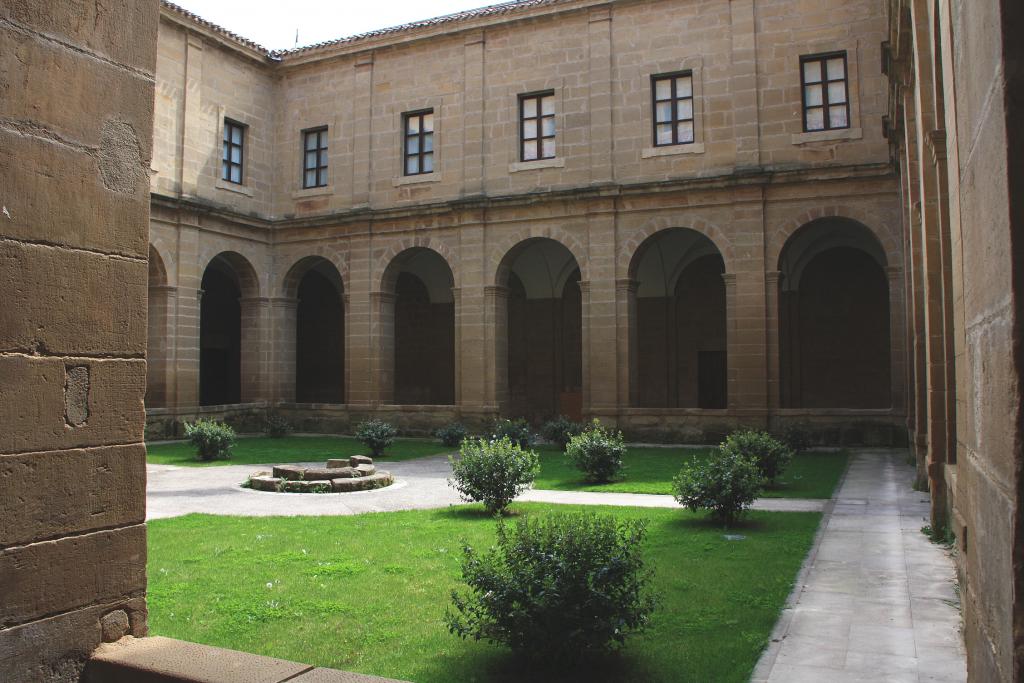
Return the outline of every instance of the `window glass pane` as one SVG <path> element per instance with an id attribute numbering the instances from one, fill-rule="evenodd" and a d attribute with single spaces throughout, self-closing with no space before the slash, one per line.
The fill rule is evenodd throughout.
<path id="1" fill-rule="evenodd" d="M 423 156 L 423 162 L 422 173 L 428 173 L 432 172 L 433 168 L 433 153 L 428 153 Z"/>
<path id="2" fill-rule="evenodd" d="M 679 143 L 688 143 L 693 142 L 693 121 L 685 121 L 677 123 L 677 135 Z"/>
<path id="3" fill-rule="evenodd" d="M 327 186 L 329 177 L 328 174 L 328 169 L 325 167 L 320 170 L 320 185 Z"/>
<path id="4" fill-rule="evenodd" d="M 225 160 L 229 159 L 230 155 L 230 146 L 229 142 L 225 141 L 223 145 L 222 159 Z"/>
<path id="5" fill-rule="evenodd" d="M 424 131 L 428 132 L 432 132 L 434 129 L 434 116 L 431 112 L 423 116 L 423 121 L 422 126 Z"/>
<path id="6" fill-rule="evenodd" d="M 419 174 L 419 160 L 418 156 L 411 156 L 406 159 L 406 174 L 410 175 Z"/>
<path id="7" fill-rule="evenodd" d="M 804 62 L 803 66 L 804 82 L 807 83 L 816 83 L 821 81 L 821 63 L 817 61 Z"/>
<path id="8" fill-rule="evenodd" d="M 419 152 L 419 136 L 413 136 L 406 139 L 406 152 L 409 154 L 415 154 Z"/>
<path id="9" fill-rule="evenodd" d="M 828 84 L 828 97 L 830 104 L 844 103 L 846 100 L 846 90 L 844 81 L 832 83 Z"/>
<path id="10" fill-rule="evenodd" d="M 656 129 L 656 144 L 660 145 L 671 144 L 673 143 L 672 134 L 672 124 L 659 124 Z"/>
<path id="11" fill-rule="evenodd" d="M 847 109 L 845 105 L 836 106 L 830 107 L 830 128 L 844 128 L 848 126 L 848 122 Z"/>
<path id="12" fill-rule="evenodd" d="M 688 99 L 679 101 L 677 105 L 677 120 L 689 120 L 693 118 L 693 101 Z"/>
<path id="13" fill-rule="evenodd" d="M 529 142 L 524 145 L 523 150 L 523 160 L 526 161 L 535 160 L 537 157 L 537 148 L 535 142 Z"/>
<path id="14" fill-rule="evenodd" d="M 816 106 L 820 106 L 822 103 L 822 86 L 820 85 L 805 86 L 805 105 L 809 107 Z"/>
<path id="15" fill-rule="evenodd" d="M 665 102 L 656 104 L 656 123 L 671 122 L 672 110 L 671 102 Z"/>
<path id="16" fill-rule="evenodd" d="M 231 136 L 233 144 L 242 144 L 242 127 L 233 126 L 231 129 Z"/>
<path id="17" fill-rule="evenodd" d="M 429 152 L 433 151 L 433 133 L 426 133 L 423 137 L 423 149 L 425 152 Z"/>
<path id="18" fill-rule="evenodd" d="M 305 136 L 305 150 L 315 150 L 317 146 L 317 139 L 318 137 L 316 133 L 307 133 Z"/>
<path id="19" fill-rule="evenodd" d="M 542 158 L 550 158 L 555 156 L 555 140 L 551 138 L 542 140 Z"/>
<path id="20" fill-rule="evenodd" d="M 524 119 L 525 118 L 537 117 L 537 101 L 533 98 L 527 98 L 522 101 L 522 110 Z"/>
<path id="21" fill-rule="evenodd" d="M 535 139 L 537 136 L 537 120 L 528 120 L 523 122 L 523 139 L 526 140 Z"/>
<path id="22" fill-rule="evenodd" d="M 304 176 L 304 186 L 308 188 L 309 187 L 314 187 L 316 183 L 316 174 L 314 170 L 306 170 Z"/>
<path id="23" fill-rule="evenodd" d="M 555 119 L 552 117 L 542 118 L 542 136 L 551 136 L 555 134 Z"/>
<path id="24" fill-rule="evenodd" d="M 230 159 L 233 163 L 237 164 L 241 163 L 241 151 L 242 151 L 240 147 L 232 147 Z"/>
<path id="25" fill-rule="evenodd" d="M 549 95 L 542 98 L 542 114 L 547 115 L 553 115 L 555 112 L 555 99 L 553 95 Z"/>
<path id="26" fill-rule="evenodd" d="M 406 116 L 406 133 L 418 133 L 420 124 L 419 117 L 417 116 Z"/>
<path id="27" fill-rule="evenodd" d="M 688 97 L 692 96 L 692 79 L 690 76 L 676 77 L 676 97 Z"/>
<path id="28" fill-rule="evenodd" d="M 227 180 L 230 176 L 229 165 L 227 161 L 222 161 L 222 179 Z"/>
<path id="29" fill-rule="evenodd" d="M 315 168 L 317 165 L 317 152 L 315 151 L 305 152 L 305 168 Z"/>
<path id="30" fill-rule="evenodd" d="M 223 139 L 225 142 L 230 141 L 231 137 L 231 126 L 225 123 L 223 131 Z"/>
<path id="31" fill-rule="evenodd" d="M 808 131 L 823 130 L 824 126 L 823 109 L 819 107 L 820 108 L 808 109 L 806 112 L 806 127 Z"/>
<path id="32" fill-rule="evenodd" d="M 240 184 L 242 179 L 241 178 L 241 168 L 242 167 L 238 166 L 231 167 L 230 179 L 232 182 Z"/>
<path id="33" fill-rule="evenodd" d="M 844 60 L 840 57 L 832 58 L 827 61 L 827 75 L 829 80 L 840 80 L 845 78 Z"/>
<path id="34" fill-rule="evenodd" d="M 660 79 L 655 81 L 655 96 L 657 100 L 666 100 L 671 98 L 671 83 L 670 79 Z"/>

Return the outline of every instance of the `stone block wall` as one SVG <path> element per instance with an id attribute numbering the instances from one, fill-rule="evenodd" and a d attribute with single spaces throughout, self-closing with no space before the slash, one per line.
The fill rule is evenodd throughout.
<path id="1" fill-rule="evenodd" d="M 0 509 L 0 680 L 11 681 L 75 681 L 90 653 L 104 638 L 146 634 L 144 490 L 145 486 L 144 410 L 150 170 L 158 0 L 70 3 L 54 1 L 3 3 L 0 10 L 0 157 L 0 278 L 5 296 L 0 315 Z"/>

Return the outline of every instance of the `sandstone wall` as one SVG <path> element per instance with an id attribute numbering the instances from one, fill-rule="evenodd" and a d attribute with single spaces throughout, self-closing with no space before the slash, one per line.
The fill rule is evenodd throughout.
<path id="1" fill-rule="evenodd" d="M 0 4 L 0 204 L 0 278 L 4 299 L 0 314 L 0 604 L 0 680 L 11 681 L 76 681 L 86 658 L 102 639 L 145 634 L 145 449 L 143 444 L 150 169 L 158 4 L 156 0 L 70 3 L 56 0 Z"/>

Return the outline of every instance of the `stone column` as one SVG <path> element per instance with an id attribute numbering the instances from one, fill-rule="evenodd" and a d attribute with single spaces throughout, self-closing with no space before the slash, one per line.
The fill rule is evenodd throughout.
<path id="1" fill-rule="evenodd" d="M 242 297 L 239 301 L 241 310 L 240 387 L 240 399 L 242 403 L 250 403 L 268 400 L 271 393 L 270 386 L 270 352 L 265 333 L 269 326 L 267 322 L 271 301 L 265 297 Z"/>
<path id="2" fill-rule="evenodd" d="M 903 287 L 904 275 L 902 268 L 897 265 L 886 267 L 889 290 L 890 318 L 890 356 L 891 378 L 891 399 L 892 407 L 895 412 L 901 412 L 905 410 L 906 355 L 906 330 L 905 321 L 906 305 Z"/>
<path id="3" fill-rule="evenodd" d="M 627 278 L 616 280 L 617 339 L 618 401 L 619 409 L 636 406 L 638 402 L 638 340 L 637 297 L 638 281 Z"/>
<path id="4" fill-rule="evenodd" d="M 778 410 L 781 405 L 780 378 L 780 321 L 779 290 L 782 273 L 778 271 L 767 271 L 765 275 L 766 298 L 767 310 L 766 316 L 767 396 L 769 412 L 773 413 Z"/>
<path id="5" fill-rule="evenodd" d="M 291 297 L 279 297 L 270 299 L 270 321 L 269 334 L 274 354 L 271 363 L 271 383 L 272 391 L 269 397 L 271 400 L 291 403 L 296 401 L 297 317 L 298 299 Z"/>
<path id="6" fill-rule="evenodd" d="M 394 403 L 394 388 L 395 384 L 394 369 L 394 324 L 396 296 L 392 293 L 376 291 L 371 293 L 371 309 L 375 318 L 372 335 L 374 354 L 373 368 L 377 383 L 377 405 L 388 405 Z"/>
<path id="7" fill-rule="evenodd" d="M 729 96 L 733 119 L 733 136 L 736 147 L 736 165 L 738 169 L 760 167 L 759 116 L 757 72 L 756 31 L 754 0 L 730 0 L 729 4 L 731 24 L 731 69 L 729 81 Z"/>
<path id="8" fill-rule="evenodd" d="M 734 409 L 738 404 L 738 375 L 737 371 L 738 359 L 738 352 L 736 312 L 737 308 L 736 301 L 736 275 L 732 273 L 723 273 L 722 277 L 725 283 L 726 291 L 726 321 L 727 375 L 727 405 L 729 409 Z"/>
<path id="9" fill-rule="evenodd" d="M 178 163 L 178 188 L 183 196 L 194 197 L 199 195 L 200 177 L 210 151 L 210 142 L 215 142 L 218 151 L 217 174 L 220 170 L 219 152 L 221 144 L 219 140 L 211 140 L 208 130 L 204 131 L 202 124 L 205 118 L 202 108 L 203 77 L 202 73 L 203 53 L 203 42 L 201 38 L 190 33 L 186 36 L 185 59 L 185 73 L 182 94 L 182 105 L 184 112 Z M 215 122 L 213 129 L 216 130 L 219 122 Z"/>
<path id="10" fill-rule="evenodd" d="M 353 205 L 357 207 L 369 205 L 370 188 L 372 181 L 372 157 L 371 142 L 372 138 L 371 123 L 373 119 L 372 100 L 373 52 L 356 56 L 352 104 L 354 121 L 352 191 Z"/>
<path id="11" fill-rule="evenodd" d="M 170 325 L 176 303 L 177 287 L 163 285 L 148 287 L 148 328 L 146 408 L 164 408 L 168 406 L 172 379 L 171 371 L 172 365 L 172 349 L 173 339 Z"/>
<path id="12" fill-rule="evenodd" d="M 463 167 L 463 191 L 466 196 L 484 195 L 484 115 L 485 107 L 484 84 L 484 62 L 485 40 L 483 31 L 474 31 L 466 35 L 464 42 L 464 50 L 463 107 L 464 115 L 462 127 L 463 142 L 461 159 Z"/>
<path id="13" fill-rule="evenodd" d="M 485 334 L 486 338 L 485 348 L 489 350 L 489 357 L 486 366 L 486 392 L 485 397 L 486 405 L 500 411 L 506 408 L 509 400 L 508 387 L 508 288 L 492 285 L 484 287 L 484 296 L 486 316 Z"/>
<path id="14" fill-rule="evenodd" d="M 589 49 L 589 104 L 590 124 L 589 135 L 591 184 L 611 183 L 614 178 L 614 169 L 612 161 L 612 43 L 611 39 L 612 23 L 612 9 L 608 6 L 591 9 L 588 27 Z"/>

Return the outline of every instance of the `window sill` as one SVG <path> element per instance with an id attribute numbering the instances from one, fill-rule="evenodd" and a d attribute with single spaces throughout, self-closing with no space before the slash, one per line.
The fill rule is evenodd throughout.
<path id="1" fill-rule="evenodd" d="M 329 185 L 320 187 L 306 188 L 294 191 L 290 194 L 292 199 L 300 199 L 319 196 L 330 195 L 334 193 L 333 186 Z"/>
<path id="2" fill-rule="evenodd" d="M 509 173 L 549 168 L 562 168 L 566 165 L 564 157 L 557 157 L 555 158 L 519 162 L 515 162 L 509 165 Z"/>
<path id="3" fill-rule="evenodd" d="M 397 177 L 393 179 L 392 183 L 394 187 L 398 187 L 407 185 L 442 182 L 442 176 L 440 173 L 433 172 L 414 175 Z"/>
<path id="4" fill-rule="evenodd" d="M 645 159 L 658 157 L 679 155 L 692 154 L 703 154 L 705 150 L 703 143 L 685 143 L 687 144 L 670 145 L 646 148 L 641 151 L 641 158 Z"/>
<path id="5" fill-rule="evenodd" d="M 858 140 L 864 136 L 861 128 L 847 128 L 843 129 L 807 132 L 792 135 L 792 144 L 797 145 L 818 142 Z"/>
<path id="6" fill-rule="evenodd" d="M 228 191 L 238 194 L 241 194 L 249 197 L 253 197 L 254 193 L 253 189 L 250 187 L 229 182 L 222 179 L 218 179 L 215 184 L 215 188 Z"/>

